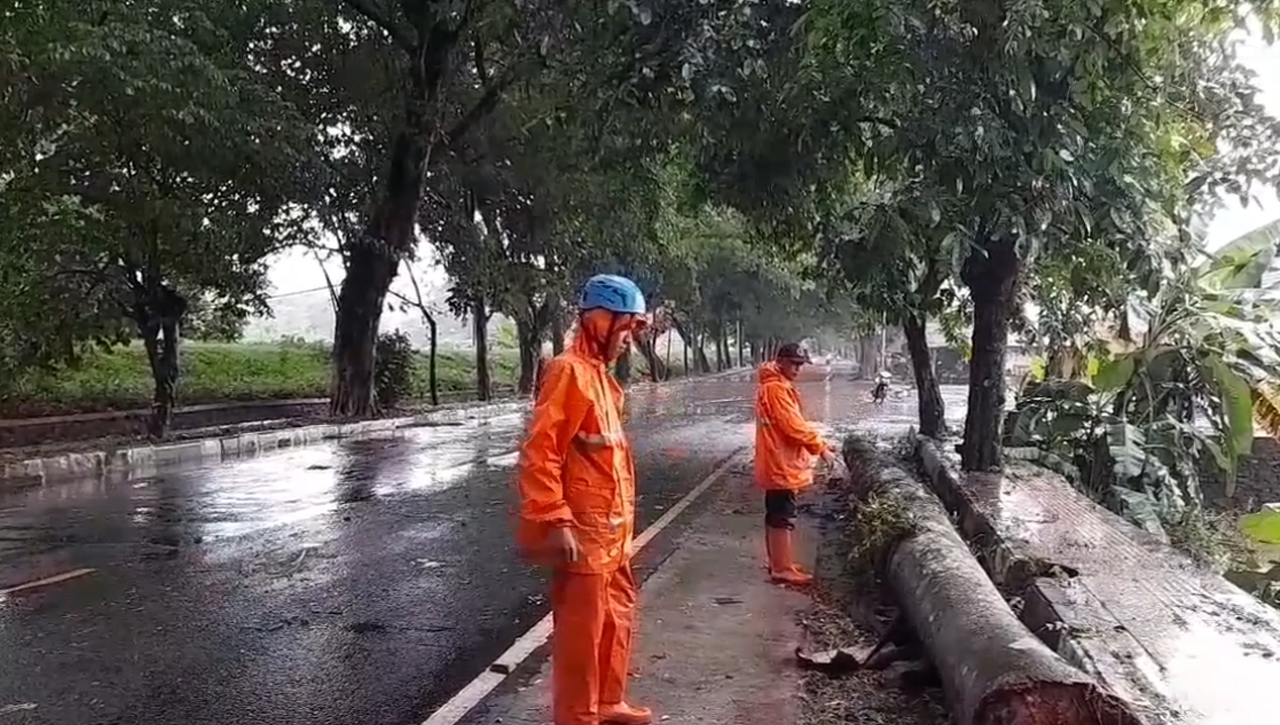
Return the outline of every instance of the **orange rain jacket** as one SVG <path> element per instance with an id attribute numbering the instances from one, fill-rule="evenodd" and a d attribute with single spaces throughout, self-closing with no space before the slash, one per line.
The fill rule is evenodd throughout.
<path id="1" fill-rule="evenodd" d="M 518 543 L 528 556 L 538 560 L 550 527 L 573 526 L 580 550 L 578 561 L 565 564 L 568 571 L 579 573 L 603 573 L 613 571 L 630 558 L 634 528 L 635 478 L 633 454 L 622 428 L 623 391 L 602 359 L 591 352 L 580 333 L 568 351 L 548 362 L 526 440 L 522 448 L 518 477 L 520 501 Z"/>
<path id="2" fill-rule="evenodd" d="M 758 382 L 755 405 L 756 426 L 755 449 L 755 478 L 757 485 L 767 490 L 800 490 L 813 483 L 813 457 L 830 448 L 811 423 L 803 417 L 798 392 L 792 382 L 785 377 L 774 362 L 760 366 L 757 376 Z"/>

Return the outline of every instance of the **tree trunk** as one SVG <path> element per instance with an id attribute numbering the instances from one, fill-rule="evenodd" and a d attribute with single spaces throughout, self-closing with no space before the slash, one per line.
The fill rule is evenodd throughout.
<path id="1" fill-rule="evenodd" d="M 376 415 L 378 411 L 374 384 L 375 348 L 386 297 L 397 271 L 400 258 L 410 252 L 416 242 L 414 230 L 427 154 L 419 129 L 414 125 L 422 116 L 410 113 L 409 127 L 398 134 L 392 146 L 389 168 L 381 198 L 361 235 L 346 247 L 346 272 L 338 298 L 332 359 L 334 367 L 330 406 L 331 414 L 343 418 L 361 418 Z"/>
<path id="2" fill-rule="evenodd" d="M 180 324 L 188 309 L 187 299 L 159 280 L 157 274 L 140 272 L 130 275 L 128 283 L 133 293 L 134 301 L 131 313 L 144 344 L 154 385 L 151 414 L 148 420 L 148 435 L 153 439 L 164 438 L 171 426 L 173 410 L 176 402 L 179 368 Z"/>
<path id="3" fill-rule="evenodd" d="M 743 337 L 741 320 L 739 319 L 737 323 L 737 328 L 735 338 L 735 345 L 737 353 L 737 361 L 738 367 L 745 367 L 745 363 L 744 352 L 746 343 Z"/>
<path id="4" fill-rule="evenodd" d="M 712 331 L 713 343 L 713 347 L 715 358 L 715 370 L 718 372 L 723 371 L 725 366 L 720 341 L 720 333 L 718 328 Z"/>
<path id="5" fill-rule="evenodd" d="M 142 337 L 154 383 L 151 414 L 148 420 L 148 435 L 153 439 L 160 439 L 166 436 L 171 425 L 179 374 L 179 325 L 176 319 L 169 318 L 150 322 L 141 328 Z"/>
<path id="6" fill-rule="evenodd" d="M 533 391 L 536 374 L 536 369 L 541 343 L 540 336 L 535 323 L 517 318 L 516 322 L 519 353 L 519 376 L 517 386 L 517 394 L 526 395 Z"/>
<path id="7" fill-rule="evenodd" d="M 862 380 L 871 380 L 878 371 L 877 348 L 877 342 L 874 336 L 869 334 L 860 336 L 858 350 L 859 373 L 858 378 Z"/>
<path id="8" fill-rule="evenodd" d="M 671 362 L 672 340 L 672 330 L 668 328 L 665 335 L 666 341 L 665 363 L 666 373 L 666 379 L 669 379 L 671 375 Z"/>
<path id="9" fill-rule="evenodd" d="M 472 314 L 473 334 L 475 342 L 476 375 L 477 389 L 477 401 L 489 401 L 492 396 L 492 386 L 488 355 L 488 340 L 487 327 L 490 314 L 483 298 L 477 298 L 472 305 Z"/>
<path id="10" fill-rule="evenodd" d="M 872 496 L 886 498 L 912 522 L 910 529 L 888 543 L 878 560 L 895 601 L 925 647 L 942 680 L 943 691 L 958 725 L 1138 725 L 1141 721 L 1130 705 L 1058 656 L 1023 626 L 954 528 L 946 510 L 928 488 L 896 466 L 867 441 L 852 438 L 845 442 L 844 454 L 855 496 L 864 501 Z"/>
<path id="11" fill-rule="evenodd" d="M 912 313 L 905 316 L 903 326 L 911 361 L 917 391 L 920 434 L 928 437 L 939 438 L 946 434 L 945 407 L 937 379 L 931 352 L 928 346 L 926 330 L 926 319 L 921 315 Z"/>
<path id="12" fill-rule="evenodd" d="M 686 326 L 673 313 L 672 323 L 682 340 L 684 347 L 684 353 L 685 375 L 691 375 L 697 372 L 711 372 L 704 352 L 701 348 L 698 335 Z"/>
<path id="13" fill-rule="evenodd" d="M 557 302 L 556 307 L 552 313 L 551 322 L 551 339 L 553 355 L 557 356 L 563 353 L 565 349 L 566 327 L 566 319 L 565 312 Z"/>
<path id="14" fill-rule="evenodd" d="M 653 336 L 634 337 L 635 348 L 640 351 L 649 367 L 651 381 L 655 382 L 666 380 L 668 376 L 667 369 L 657 351 Z"/>
<path id="15" fill-rule="evenodd" d="M 615 363 L 614 370 L 615 376 L 619 382 L 625 385 L 630 382 L 631 368 L 631 355 L 630 346 L 626 346 Z"/>
<path id="16" fill-rule="evenodd" d="M 961 454 L 961 469 L 968 471 L 996 471 L 1002 468 L 1001 445 L 1006 393 L 1005 364 L 1008 335 L 1008 319 L 1019 268 L 1016 244 L 1011 238 L 993 239 L 982 249 L 971 252 L 962 269 L 962 279 L 971 292 L 974 308 L 974 320 L 967 411 Z"/>
<path id="17" fill-rule="evenodd" d="M 423 313 L 428 327 L 429 335 L 429 390 L 431 406 L 439 406 L 439 390 L 437 369 L 438 355 L 438 325 L 435 316 Z"/>
<path id="18" fill-rule="evenodd" d="M 705 351 L 705 336 L 699 333 L 695 338 L 694 353 L 696 365 L 700 373 L 707 374 L 712 373 L 712 368 Z"/>

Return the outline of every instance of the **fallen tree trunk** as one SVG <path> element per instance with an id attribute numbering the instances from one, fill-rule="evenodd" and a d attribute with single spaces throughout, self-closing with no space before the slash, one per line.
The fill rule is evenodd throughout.
<path id="1" fill-rule="evenodd" d="M 899 526 L 878 525 L 877 530 L 894 532 L 882 542 L 862 542 L 880 548 L 876 560 L 903 616 L 910 623 L 937 668 L 957 725 L 1142 725 L 1132 706 L 1059 657 L 1020 623 L 952 525 L 945 508 L 926 487 L 865 441 L 853 436 L 845 441 L 844 456 L 860 507 L 877 498 L 877 511 L 896 510 Z"/>

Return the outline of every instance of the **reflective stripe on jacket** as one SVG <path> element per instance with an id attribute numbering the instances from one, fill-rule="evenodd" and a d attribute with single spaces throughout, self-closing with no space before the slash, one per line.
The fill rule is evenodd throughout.
<path id="1" fill-rule="evenodd" d="M 775 363 L 770 362 L 761 366 L 757 374 L 757 387 L 755 403 L 756 430 L 754 470 L 756 484 L 767 490 L 799 490 L 812 484 L 814 456 L 830 448 L 813 425 L 804 418 L 798 393 L 791 381 L 782 374 Z"/>

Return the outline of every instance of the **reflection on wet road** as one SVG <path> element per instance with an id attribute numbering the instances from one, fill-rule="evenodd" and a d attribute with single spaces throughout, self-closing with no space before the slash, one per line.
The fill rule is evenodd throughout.
<path id="1" fill-rule="evenodd" d="M 72 573 L 69 577 L 0 596 L 0 723 L 184 725 L 406 725 L 418 722 L 546 612 L 539 574 L 521 565 L 511 546 L 510 487 L 524 417 L 519 414 L 456 425 L 411 429 L 386 437 L 337 442 L 137 480 L 68 484 L 0 496 L 0 590 Z M 649 525 L 725 458 L 751 442 L 751 375 L 744 373 L 724 378 L 632 390 L 627 424 L 637 456 L 640 528 Z M 890 401 L 873 413 L 868 391 L 838 370 L 816 370 L 801 386 L 810 417 L 829 420 L 914 417 L 913 401 Z M 642 573 L 668 554 L 665 531 L 645 552 Z"/>

